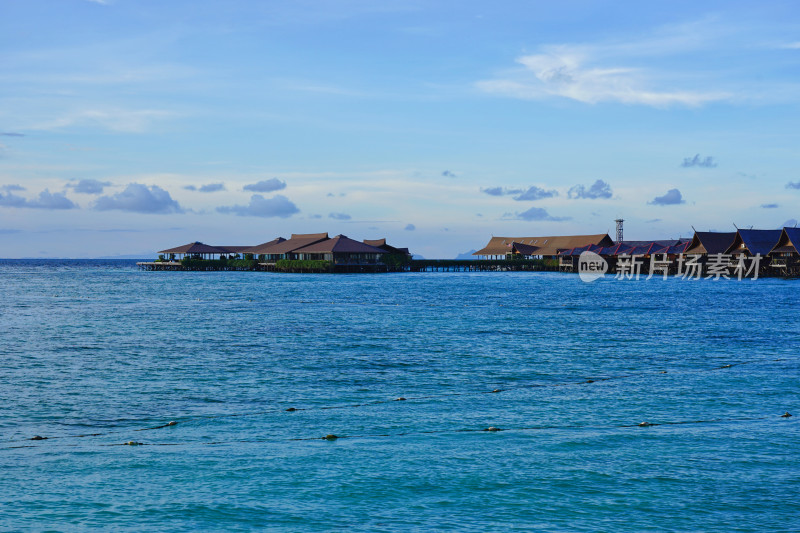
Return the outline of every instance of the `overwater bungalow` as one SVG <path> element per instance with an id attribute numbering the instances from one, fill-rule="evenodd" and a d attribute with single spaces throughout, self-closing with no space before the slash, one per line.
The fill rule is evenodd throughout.
<path id="1" fill-rule="evenodd" d="M 732 244 L 737 232 L 696 232 L 685 252 L 686 255 L 694 255 L 699 256 L 702 261 L 709 255 L 725 253 L 728 247 Z"/>
<path id="2" fill-rule="evenodd" d="M 597 253 L 605 258 L 614 257 L 619 255 L 628 254 L 633 248 L 633 246 L 621 242 L 610 246 L 604 247 Z"/>
<path id="3" fill-rule="evenodd" d="M 531 259 L 557 259 L 560 252 L 578 247 L 591 245 L 606 246 L 612 246 L 613 240 L 606 234 L 598 234 L 594 235 L 549 236 L 537 237 L 492 237 L 486 246 L 471 254 L 486 259 L 510 259 L 515 253 Z"/>
<path id="4" fill-rule="evenodd" d="M 227 250 L 230 255 L 239 255 L 250 254 L 249 250 L 253 247 L 249 245 L 226 245 L 217 247 L 222 249 Z"/>
<path id="5" fill-rule="evenodd" d="M 685 254 L 687 250 L 691 244 L 691 240 L 687 240 L 671 246 L 666 247 L 657 253 L 666 254 L 673 259 L 682 254 Z"/>
<path id="6" fill-rule="evenodd" d="M 559 266 L 559 270 L 564 271 L 575 271 L 581 254 L 585 252 L 591 252 L 599 254 L 606 246 L 590 244 L 585 246 L 577 247 L 567 250 L 563 250 L 558 253 Z"/>
<path id="7" fill-rule="evenodd" d="M 331 262 L 335 266 L 352 266 L 375 265 L 379 264 L 380 258 L 389 252 L 378 248 L 349 238 L 341 234 L 335 237 L 313 243 L 293 251 L 300 260 L 322 260 Z"/>
<path id="8" fill-rule="evenodd" d="M 260 261 L 268 263 L 274 263 L 279 260 L 286 259 L 291 260 L 300 259 L 295 252 L 299 249 L 309 245 L 323 241 L 328 239 L 328 233 L 318 233 L 314 234 L 292 234 L 290 239 L 279 238 L 269 242 L 275 244 L 265 243 L 259 246 L 257 255 Z"/>
<path id="9" fill-rule="evenodd" d="M 201 259 L 219 259 L 219 257 L 233 253 L 224 247 L 211 246 L 198 241 L 173 248 L 164 250 L 157 252 L 161 255 L 170 259 L 179 260 L 184 257 L 189 257 Z"/>
<path id="10" fill-rule="evenodd" d="M 524 259 L 533 259 L 537 256 L 536 252 L 539 248 L 539 247 L 518 242 L 512 242 L 511 247 L 511 251 L 512 257 L 521 257 Z"/>
<path id="11" fill-rule="evenodd" d="M 275 245 L 286 241 L 286 239 L 282 237 L 277 238 L 272 240 L 255 246 L 251 247 L 244 251 L 244 253 L 251 254 L 255 257 L 264 255 Z"/>
<path id="12" fill-rule="evenodd" d="M 765 258 L 778 243 L 782 234 L 782 230 L 768 230 L 740 229 L 737 232 L 731 245 L 726 249 L 725 254 L 738 255 L 743 254 L 747 256 L 752 256 L 759 255 Z"/>
<path id="13" fill-rule="evenodd" d="M 397 255 L 404 255 L 410 257 L 411 254 L 408 248 L 399 248 L 392 246 L 388 244 L 386 238 L 380 239 L 365 239 L 363 243 L 383 250 L 390 254 Z"/>
<path id="14" fill-rule="evenodd" d="M 770 266 L 776 273 L 784 275 L 796 275 L 800 274 L 800 228 L 796 227 L 786 227 L 781 230 L 781 234 L 778 241 L 769 253 L 770 260 Z"/>

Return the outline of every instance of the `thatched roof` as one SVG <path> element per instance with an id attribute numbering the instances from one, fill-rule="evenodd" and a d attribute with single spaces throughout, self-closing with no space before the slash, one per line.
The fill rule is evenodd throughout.
<path id="1" fill-rule="evenodd" d="M 604 246 L 609 246 L 613 244 L 612 239 L 606 234 L 590 235 L 553 236 L 533 237 L 492 237 L 487 245 L 482 249 L 471 254 L 476 256 L 503 255 L 511 252 L 512 243 L 537 247 L 535 253 L 530 255 L 555 256 L 561 251 L 592 244 Z"/>
<path id="2" fill-rule="evenodd" d="M 231 252 L 224 248 L 207 245 L 200 242 L 194 242 L 173 248 L 164 250 L 157 252 L 161 254 L 227 254 Z"/>
<path id="3" fill-rule="evenodd" d="M 691 242 L 685 253 L 693 255 L 698 254 L 715 254 L 724 253 L 732 243 L 736 235 L 736 232 L 695 232 Z"/>
<path id="4" fill-rule="evenodd" d="M 774 248 L 781 238 L 782 230 L 767 230 L 739 229 L 736 234 L 733 241 L 724 253 L 730 254 L 735 253 L 749 253 L 749 255 L 758 255 L 765 256 Z"/>
<path id="5" fill-rule="evenodd" d="M 383 254 L 388 253 L 384 250 L 349 238 L 341 234 L 335 237 L 311 244 L 293 251 L 297 253 L 360 253 Z"/>
<path id="6" fill-rule="evenodd" d="M 770 253 L 791 253 L 796 254 L 800 253 L 800 228 L 794 227 L 785 227 L 781 232 L 781 236 L 778 242 L 771 251 Z"/>

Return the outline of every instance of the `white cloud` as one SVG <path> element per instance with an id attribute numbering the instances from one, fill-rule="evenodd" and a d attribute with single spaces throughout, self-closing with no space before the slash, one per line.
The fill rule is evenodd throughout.
<path id="1" fill-rule="evenodd" d="M 30 200 L 24 198 L 16 195 L 10 192 L 4 195 L 0 192 L 0 207 L 20 207 L 42 209 L 53 210 L 74 209 L 79 207 L 66 197 L 64 193 L 51 193 L 46 189 L 40 193 L 38 198 Z M 14 188 L 8 190 L 18 190 L 20 189 Z"/>
<path id="2" fill-rule="evenodd" d="M 568 198 L 581 199 L 608 199 L 612 198 L 613 194 L 610 184 L 602 180 L 598 179 L 588 188 L 583 185 L 576 185 L 569 189 L 568 194 Z"/>
<path id="3" fill-rule="evenodd" d="M 494 78 L 477 82 L 476 87 L 484 92 L 524 99 L 565 98 L 591 104 L 610 102 L 657 107 L 682 106 L 700 106 L 709 102 L 733 100 L 733 95 L 729 90 L 707 89 L 711 81 L 718 81 L 723 74 L 714 70 L 713 65 L 701 60 L 703 54 L 720 48 L 727 49 L 740 37 L 735 29 L 710 18 L 692 22 L 650 29 L 645 36 L 639 35 L 626 39 L 580 44 L 569 43 L 544 45 L 534 52 L 516 58 L 519 67 L 510 69 Z"/>
<path id="4" fill-rule="evenodd" d="M 33 125 L 30 129 L 50 130 L 76 126 L 99 126 L 108 130 L 127 133 L 142 133 L 148 130 L 153 122 L 169 117 L 172 113 L 159 110 L 130 110 L 115 108 L 117 109 L 89 109 L 66 114 L 53 120 Z"/>
<path id="5" fill-rule="evenodd" d="M 271 198 L 265 198 L 259 194 L 255 194 L 251 196 L 249 205 L 238 205 L 217 207 L 217 211 L 221 213 L 234 214 L 241 216 L 276 217 L 287 218 L 299 212 L 299 210 L 293 202 L 283 195 L 276 195 Z"/>
<path id="6" fill-rule="evenodd" d="M 256 183 L 245 185 L 243 188 L 244 191 L 259 192 L 272 192 L 286 188 L 286 182 L 282 181 L 277 178 L 272 178 L 260 181 Z"/>
<path id="7" fill-rule="evenodd" d="M 92 179 L 80 179 L 77 183 L 67 185 L 77 193 L 90 194 L 102 194 L 105 187 L 110 186 L 111 182 Z"/>
<path id="8" fill-rule="evenodd" d="M 586 103 L 616 102 L 657 107 L 666 107 L 674 105 L 699 106 L 706 103 L 728 99 L 730 95 L 725 93 L 653 88 L 652 76 L 643 69 L 617 65 L 596 65 L 591 56 L 569 47 L 551 47 L 542 53 L 519 57 L 516 61 L 524 67 L 521 72 L 512 73 L 510 77 L 477 82 L 477 86 L 481 91 L 524 99 L 540 99 L 550 97 L 562 97 Z"/>
<path id="9" fill-rule="evenodd" d="M 685 202 L 680 191 L 677 188 L 668 190 L 663 196 L 656 197 L 653 201 L 649 202 L 652 205 L 673 205 L 684 204 Z"/>
<path id="10" fill-rule="evenodd" d="M 111 196 L 101 196 L 95 204 L 95 209 L 100 211 L 111 210 L 117 210 L 141 213 L 154 214 L 183 213 L 183 209 L 170 195 L 166 190 L 154 185 L 149 187 L 138 183 L 131 183 L 123 191 Z"/>

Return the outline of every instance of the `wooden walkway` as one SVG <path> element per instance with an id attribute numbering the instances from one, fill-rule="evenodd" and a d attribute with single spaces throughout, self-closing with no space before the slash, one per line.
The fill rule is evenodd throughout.
<path id="1" fill-rule="evenodd" d="M 401 266 L 389 266 L 382 264 L 338 264 L 326 272 L 339 273 L 369 273 L 392 272 L 478 272 L 529 271 L 558 271 L 557 263 L 552 265 L 540 260 L 412 260 L 409 264 Z M 277 272 L 282 270 L 277 270 L 274 263 L 260 263 L 246 269 L 240 266 L 219 265 L 210 262 L 206 265 L 196 264 L 184 266 L 181 262 L 172 262 L 138 262 L 137 266 L 142 270 L 149 271 L 237 271 L 243 270 Z M 293 272 L 301 272 L 305 273 L 313 271 L 293 270 Z"/>

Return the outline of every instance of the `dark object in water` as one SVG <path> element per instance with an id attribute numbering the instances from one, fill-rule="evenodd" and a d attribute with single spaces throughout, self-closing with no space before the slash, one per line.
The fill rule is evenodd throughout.
<path id="1" fill-rule="evenodd" d="M 493 426 L 491 426 L 487 428 L 482 431 L 492 432 L 495 432 L 502 431 L 501 429 Z"/>
<path id="2" fill-rule="evenodd" d="M 322 438 L 325 440 L 329 440 L 330 441 L 338 439 L 339 437 L 333 434 L 329 434 Z"/>
<path id="3" fill-rule="evenodd" d="M 48 438 L 37 435 L 33 437 L 29 440 L 37 441 L 44 440 L 48 440 L 46 439 Z"/>
<path id="4" fill-rule="evenodd" d="M 785 412 L 781 417 L 786 418 L 794 416 L 788 412 Z"/>

